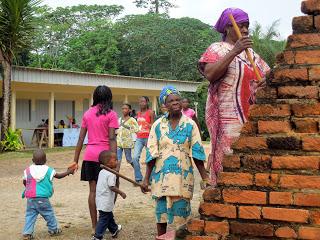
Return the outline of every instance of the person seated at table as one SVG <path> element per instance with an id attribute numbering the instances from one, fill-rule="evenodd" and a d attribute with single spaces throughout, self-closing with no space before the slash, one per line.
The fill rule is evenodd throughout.
<path id="1" fill-rule="evenodd" d="M 80 127 L 77 123 L 76 125 L 76 120 L 73 118 L 71 123 L 71 127 L 74 128 L 80 128 Z"/>
<path id="2" fill-rule="evenodd" d="M 58 125 L 58 129 L 62 129 L 67 128 L 66 124 L 65 124 L 64 120 L 60 120 Z"/>

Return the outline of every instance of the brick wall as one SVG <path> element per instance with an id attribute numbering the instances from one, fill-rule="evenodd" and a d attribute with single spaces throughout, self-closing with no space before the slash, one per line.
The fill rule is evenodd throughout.
<path id="1" fill-rule="evenodd" d="M 191 240 L 217 240 L 228 239 L 232 240 L 253 239 L 320 239 L 320 136 L 319 132 L 320 114 L 319 89 L 320 83 L 320 0 L 302 1 L 301 11 L 307 15 L 293 18 L 293 35 L 288 37 L 288 43 L 285 51 L 277 56 L 278 64 L 271 72 L 267 79 L 268 87 L 258 93 L 257 104 L 251 107 L 249 122 L 244 125 L 240 138 L 233 145 L 234 155 L 225 157 L 223 164 L 224 170 L 220 175 L 218 182 L 218 188 L 206 190 L 203 195 L 203 201 L 200 205 L 199 211 L 201 215 L 200 219 L 194 219 L 189 222 L 188 228 L 191 233 L 186 239 Z"/>

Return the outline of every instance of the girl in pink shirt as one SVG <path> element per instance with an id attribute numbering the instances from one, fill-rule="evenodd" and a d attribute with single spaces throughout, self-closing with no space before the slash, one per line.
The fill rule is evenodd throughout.
<path id="1" fill-rule="evenodd" d="M 79 157 L 86 134 L 88 134 L 88 143 L 85 150 L 83 163 L 81 169 L 81 181 L 89 181 L 89 189 L 90 189 L 88 201 L 93 230 L 94 232 L 97 222 L 97 213 L 95 201 L 97 179 L 100 171 L 100 165 L 98 159 L 99 155 L 102 151 L 109 150 L 116 154 L 117 148 L 115 130 L 119 127 L 117 114 L 112 109 L 112 93 L 109 87 L 105 86 L 98 86 L 95 90 L 93 96 L 93 104 L 84 114 L 78 142 L 75 152 L 74 160 L 76 169 L 78 166 Z"/>
<path id="2" fill-rule="evenodd" d="M 182 108 L 182 114 L 193 120 L 197 125 L 201 133 L 201 130 L 198 119 L 197 118 L 196 113 L 193 109 L 189 108 L 189 106 L 190 102 L 188 98 L 182 98 L 181 102 Z"/>

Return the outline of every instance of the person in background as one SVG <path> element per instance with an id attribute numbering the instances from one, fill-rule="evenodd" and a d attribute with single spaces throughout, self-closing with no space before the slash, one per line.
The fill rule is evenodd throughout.
<path id="1" fill-rule="evenodd" d="M 158 114 L 157 119 L 158 119 L 166 115 L 167 113 L 168 115 L 168 110 L 165 105 L 166 104 L 161 104 L 159 116 Z"/>
<path id="2" fill-rule="evenodd" d="M 62 129 L 67 128 L 66 124 L 65 124 L 64 120 L 60 120 L 58 125 L 58 129 Z"/>
<path id="3" fill-rule="evenodd" d="M 241 128 L 248 118 L 249 108 L 255 101 L 255 94 L 258 88 L 263 86 L 265 81 L 258 82 L 253 68 L 244 50 L 248 49 L 252 56 L 261 76 L 265 76 L 266 72 L 270 69 L 261 57 L 252 50 L 253 42 L 249 36 L 249 18 L 247 13 L 240 9 L 234 8 L 227 8 L 221 15 L 214 28 L 218 32 L 222 34 L 222 41 L 211 44 L 200 58 L 198 67 L 201 74 L 209 81 L 208 96 L 206 106 L 206 123 L 210 134 L 211 144 L 211 153 L 208 160 L 208 165 L 211 174 L 212 184 L 216 184 L 218 174 L 222 171 L 222 160 L 224 155 L 232 153 L 231 145 L 237 139 L 240 134 Z M 230 13 L 234 17 L 243 37 L 239 40 L 229 18 Z"/>
<path id="4" fill-rule="evenodd" d="M 190 103 L 189 99 L 187 98 L 182 98 L 181 102 L 182 104 L 182 113 L 186 116 L 192 119 L 197 125 L 201 133 L 201 130 L 200 125 L 198 119 L 196 115 L 196 113 L 193 109 L 189 107 Z"/>
<path id="5" fill-rule="evenodd" d="M 153 111 L 149 109 L 149 98 L 145 96 L 143 96 L 139 98 L 139 102 L 140 110 L 137 115 L 137 121 L 139 126 L 139 130 L 137 133 L 137 138 L 135 143 L 133 159 L 134 163 L 135 180 L 138 182 L 141 182 L 143 177 L 141 173 L 140 164 L 140 158 L 143 148 L 147 146 L 147 142 L 149 135 L 150 130 L 155 118 L 154 113 Z"/>
<path id="6" fill-rule="evenodd" d="M 120 168 L 122 157 L 123 151 L 124 151 L 127 162 L 133 166 L 131 167 L 134 167 L 134 163 L 132 159 L 132 150 L 134 146 L 134 142 L 132 136 L 132 134 L 138 132 L 139 128 L 137 121 L 132 117 L 130 117 L 131 107 L 131 105 L 127 103 L 124 103 L 122 107 L 122 112 L 123 116 L 119 118 L 119 128 L 117 131 L 117 157 L 119 162 L 119 166 Z"/>

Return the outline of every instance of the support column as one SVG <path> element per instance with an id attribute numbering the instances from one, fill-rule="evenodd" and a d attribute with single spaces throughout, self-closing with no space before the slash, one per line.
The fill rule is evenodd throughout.
<path id="1" fill-rule="evenodd" d="M 79 98 L 75 100 L 75 115 L 76 123 L 80 126 L 81 126 L 81 122 L 83 114 L 83 99 Z"/>
<path id="2" fill-rule="evenodd" d="M 10 126 L 12 130 L 15 130 L 16 128 L 16 91 L 12 91 L 11 94 L 11 111 Z"/>
<path id="3" fill-rule="evenodd" d="M 155 113 L 156 113 L 157 109 L 157 96 L 153 96 L 152 104 L 152 108 Z"/>
<path id="4" fill-rule="evenodd" d="M 48 146 L 49 148 L 53 148 L 54 146 L 54 92 L 50 92 L 49 103 L 49 124 L 48 129 L 49 134 L 48 139 L 49 141 Z"/>
<path id="5" fill-rule="evenodd" d="M 124 98 L 124 103 L 129 103 L 128 99 L 128 95 L 126 94 Z"/>

